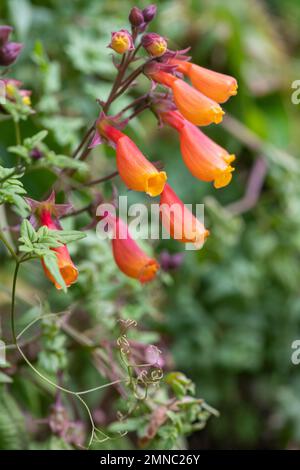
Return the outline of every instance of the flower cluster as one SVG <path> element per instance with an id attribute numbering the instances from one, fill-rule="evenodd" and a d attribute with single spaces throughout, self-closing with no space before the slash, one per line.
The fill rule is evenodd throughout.
<path id="1" fill-rule="evenodd" d="M 99 116 L 78 147 L 77 160 L 86 158 L 95 145 L 104 142 L 115 149 L 117 173 L 128 189 L 145 193 L 152 198 L 160 196 L 159 206 L 162 225 L 172 238 L 183 243 L 192 243 L 198 248 L 202 247 L 209 233 L 202 222 L 198 220 L 177 195 L 175 191 L 167 182 L 167 173 L 160 165 L 151 162 L 124 131 L 129 121 L 148 108 L 157 118 L 159 123 L 173 128 L 179 135 L 181 153 L 184 163 L 194 177 L 205 182 L 213 182 L 215 188 L 222 188 L 230 183 L 234 169 L 232 163 L 235 157 L 205 135 L 198 127 L 221 123 L 224 113 L 221 104 L 237 93 L 237 82 L 233 77 L 212 71 L 194 64 L 186 54 L 189 49 L 176 51 L 169 49 L 167 38 L 147 30 L 151 22 L 156 17 L 156 5 L 150 5 L 142 10 L 137 7 L 132 8 L 129 15 L 130 28 L 113 32 L 109 46 L 117 55 L 112 61 L 118 72 L 106 102 L 98 100 L 102 108 Z M 152 280 L 156 275 L 160 267 L 158 262 L 143 251 L 132 237 L 124 221 L 109 212 L 105 218 L 113 233 L 112 250 L 115 261 L 120 270 L 128 276 L 137 279 L 143 283 Z M 59 218 L 65 208 L 55 204 L 53 193 L 48 200 L 39 203 L 30 199 L 30 204 L 35 217 L 35 221 L 51 230 L 60 230 Z M 116 115 L 110 115 L 110 105 L 121 95 L 132 88 L 138 77 L 143 74 L 150 80 L 150 90 L 145 94 L 134 99 L 134 101 Z M 61 278 L 68 287 L 77 280 L 78 272 L 71 259 L 66 245 L 52 248 L 56 255 Z M 0 29 L 0 65 L 9 65 L 17 58 L 22 46 L 8 41 L 12 28 L 3 25 Z M 21 102 L 30 107 L 30 91 L 21 89 L 21 83 L 13 79 L 4 79 L 6 98 L 11 102 Z M 42 260 L 43 267 L 47 276 L 57 288 L 61 287 Z M 36 159 L 41 158 L 37 148 L 32 156 Z M 131 70 L 137 60 L 141 61 L 137 67 Z M 159 86 L 165 88 L 164 92 L 159 91 Z M 131 109 L 131 115 L 125 115 Z"/>
<path id="2" fill-rule="evenodd" d="M 119 54 L 123 54 L 122 60 L 118 67 L 120 72 L 124 63 L 134 57 L 141 46 L 150 57 L 140 70 L 153 82 L 151 90 L 145 99 L 141 98 L 136 107 L 136 113 L 148 108 L 158 117 L 159 122 L 170 126 L 178 132 L 182 156 L 185 164 L 194 177 L 206 182 L 213 182 L 215 188 L 222 188 L 230 183 L 234 169 L 231 164 L 235 157 L 205 135 L 198 127 L 221 123 L 224 113 L 220 105 L 237 93 L 237 82 L 233 77 L 209 70 L 190 62 L 189 57 L 185 55 L 186 51 L 169 51 L 167 39 L 156 33 L 144 33 L 147 25 L 153 18 L 156 11 L 153 5 L 142 11 L 135 6 L 131 11 L 129 17 L 133 32 L 124 29 L 113 33 L 110 47 Z M 116 163 L 119 175 L 128 189 L 144 192 L 151 197 L 160 196 L 160 211 L 162 224 L 174 239 L 184 243 L 194 243 L 197 247 L 201 247 L 209 233 L 202 223 L 190 212 L 167 182 L 167 175 L 165 171 L 159 171 L 154 164 L 150 162 L 132 140 L 121 130 L 127 123 L 107 114 L 105 105 L 96 125 L 97 129 L 94 141 L 105 141 L 116 150 Z M 153 278 L 158 268 L 158 264 L 148 258 L 126 232 L 127 236 L 121 242 L 117 235 L 113 241 L 113 251 L 116 262 L 120 269 L 128 275 L 144 282 Z M 155 91 L 157 84 L 167 87 L 168 93 L 163 94 Z M 118 219 L 115 230 L 117 234 L 120 223 L 125 224 Z M 151 20 L 145 14 L 151 10 Z M 141 41 L 137 44 L 138 35 L 141 34 Z"/>
<path id="3" fill-rule="evenodd" d="M 23 105 L 30 106 L 31 104 L 31 91 L 26 89 L 21 88 L 22 84 L 23 83 L 18 80 L 14 79 L 2 79 L 3 84 L 4 82 L 5 88 L 5 98 L 12 102 L 16 102 L 19 98 L 21 101 Z"/>

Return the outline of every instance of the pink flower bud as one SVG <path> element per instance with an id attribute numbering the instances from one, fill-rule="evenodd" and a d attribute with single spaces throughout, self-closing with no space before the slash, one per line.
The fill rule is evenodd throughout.
<path id="1" fill-rule="evenodd" d="M 0 65 L 4 66 L 8 66 L 14 63 L 20 53 L 20 52 L 22 48 L 24 46 L 20 43 L 7 42 L 7 43 L 3 45 L 0 49 Z"/>
<path id="2" fill-rule="evenodd" d="M 133 42 L 131 34 L 127 31 L 128 30 L 123 29 L 122 30 L 115 32 L 112 33 L 111 42 L 109 46 L 111 48 L 116 52 L 120 54 L 123 54 L 129 50 L 135 49 L 134 48 Z"/>
<path id="3" fill-rule="evenodd" d="M 130 12 L 129 16 L 129 20 L 132 26 L 137 27 L 143 24 L 144 22 L 144 17 L 142 11 L 137 7 L 133 7 Z"/>
<path id="4" fill-rule="evenodd" d="M 157 9 L 156 5 L 152 4 L 148 6 L 143 10 L 144 21 L 147 23 L 151 22 L 154 18 L 156 15 Z"/>
<path id="5" fill-rule="evenodd" d="M 42 158 L 43 156 L 43 152 L 37 147 L 36 147 L 32 149 L 30 153 L 30 157 L 34 160 L 38 160 Z"/>
<path id="6" fill-rule="evenodd" d="M 0 47 L 7 43 L 9 36 L 13 29 L 12 27 L 5 25 L 1 26 L 0 27 Z"/>
<path id="7" fill-rule="evenodd" d="M 167 50 L 167 43 L 165 39 L 161 36 L 155 33 L 148 33 L 143 36 L 141 41 L 143 46 L 148 53 L 152 56 L 155 57 L 159 57 L 163 55 Z"/>

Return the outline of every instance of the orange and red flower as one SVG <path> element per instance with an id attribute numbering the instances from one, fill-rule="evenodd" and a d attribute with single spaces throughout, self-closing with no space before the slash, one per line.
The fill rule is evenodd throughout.
<path id="1" fill-rule="evenodd" d="M 232 173 L 234 169 L 231 165 L 235 158 L 234 154 L 230 154 L 224 149 L 209 138 L 198 128 L 182 117 L 179 112 L 173 111 L 169 111 L 160 114 L 163 121 L 167 123 L 178 131 L 180 138 L 180 146 L 183 159 L 190 172 L 197 178 L 208 182 L 213 181 L 216 188 L 220 188 L 229 184 L 232 178 Z"/>
<path id="2" fill-rule="evenodd" d="M 104 119 L 98 125 L 98 130 L 100 135 L 104 136 L 115 144 L 116 148 L 117 167 L 121 178 L 129 189 L 137 191 L 142 191 L 153 197 L 159 195 L 163 190 L 167 177 L 166 173 L 163 171 L 158 171 L 152 163 L 148 161 L 135 144 L 129 137 L 114 127 L 107 124 Z"/>
<path id="3" fill-rule="evenodd" d="M 65 282 L 66 286 L 68 287 L 74 283 L 75 283 L 78 277 L 78 271 L 71 259 L 67 246 L 63 244 L 63 246 L 51 249 L 55 252 L 60 273 Z M 41 210 L 40 215 L 40 221 L 42 226 L 47 226 L 51 230 L 60 230 L 60 226 L 52 217 L 51 212 L 45 208 Z M 45 273 L 49 280 L 54 283 L 54 284 L 57 289 L 61 289 L 61 287 L 56 281 L 46 266 L 42 259 L 42 265 Z"/>
<path id="4" fill-rule="evenodd" d="M 184 243 L 193 243 L 196 248 L 200 248 L 209 234 L 209 232 L 204 226 L 202 222 L 195 217 L 191 211 L 187 208 L 168 184 L 166 184 L 160 198 L 160 213 L 163 226 L 170 234 L 172 238 Z"/>
<path id="5" fill-rule="evenodd" d="M 123 273 L 132 278 L 138 279 L 142 283 L 150 282 L 155 276 L 160 266 L 156 260 L 150 257 L 142 250 L 131 236 L 127 226 L 122 219 L 116 217 L 109 213 L 105 216 L 107 219 L 110 226 L 113 226 L 113 231 L 112 246 L 113 254 L 116 264 Z"/>
<path id="6" fill-rule="evenodd" d="M 177 70 L 187 76 L 191 81 L 194 87 L 205 95 L 218 103 L 224 103 L 232 96 L 236 95 L 238 86 L 235 78 L 231 76 L 219 73 L 186 61 L 174 59 L 170 62 L 177 66 Z"/>
<path id="7" fill-rule="evenodd" d="M 55 204 L 55 194 L 53 191 L 46 201 L 38 201 L 28 198 L 26 200 L 30 207 L 33 215 L 34 224 L 38 224 L 41 226 L 45 226 L 50 230 L 61 230 L 61 227 L 57 218 L 69 212 L 71 206 L 68 204 Z M 57 258 L 57 262 L 61 275 L 64 280 L 67 287 L 76 282 L 78 275 L 78 271 L 71 259 L 68 249 L 66 245 L 64 245 L 50 249 L 55 252 Z M 44 261 L 42 258 L 42 265 L 45 273 L 49 280 L 54 283 L 54 284 L 57 289 L 61 289 L 61 286 L 56 281 L 46 266 Z"/>
<path id="8" fill-rule="evenodd" d="M 184 81 L 164 71 L 161 70 L 157 71 L 152 71 L 148 74 L 153 80 L 166 86 L 171 88 L 173 92 L 174 101 L 177 107 L 184 117 L 195 125 L 204 126 L 214 123 L 219 124 L 222 120 L 224 112 L 218 103 L 194 88 Z"/>

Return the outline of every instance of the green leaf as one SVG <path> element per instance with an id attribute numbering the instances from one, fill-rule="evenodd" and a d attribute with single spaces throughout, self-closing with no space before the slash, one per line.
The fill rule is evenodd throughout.
<path id="1" fill-rule="evenodd" d="M 3 385 L 0 388 L 0 449 L 5 450 L 17 450 L 26 449 L 28 444 L 27 439 L 28 434 L 25 429 L 25 422 L 24 417 L 15 400 L 6 390 Z"/>
<path id="2" fill-rule="evenodd" d="M 4 373 L 0 371 L 0 384 L 7 383 L 12 383 L 13 381 L 11 377 Z"/>
<path id="3" fill-rule="evenodd" d="M 56 253 L 52 249 L 57 248 L 67 243 L 84 238 L 86 235 L 80 232 L 76 231 L 49 230 L 46 226 L 42 226 L 36 231 L 30 222 L 26 219 L 22 222 L 21 229 L 21 236 L 19 239 L 20 244 L 19 249 L 22 252 L 38 256 L 38 257 L 42 258 L 46 266 L 56 282 L 60 285 L 65 293 L 67 289 L 63 277 L 62 277 L 58 266 Z"/>
<path id="4" fill-rule="evenodd" d="M 55 280 L 61 287 L 64 292 L 67 292 L 67 288 L 64 280 L 62 276 L 61 275 L 57 262 L 57 258 L 54 252 L 51 253 L 50 251 L 47 255 L 43 256 L 43 260 L 47 268 L 52 275 Z"/>
<path id="5" fill-rule="evenodd" d="M 26 148 L 32 149 L 35 147 L 47 137 L 48 133 L 48 131 L 46 130 L 42 130 L 33 136 L 24 140 L 24 144 Z"/>
<path id="6" fill-rule="evenodd" d="M 86 234 L 78 231 L 73 230 L 69 230 L 69 231 L 64 230 L 62 231 L 53 231 L 60 242 L 64 244 L 68 244 L 68 243 L 82 239 L 86 237 Z"/>
<path id="7" fill-rule="evenodd" d="M 28 241 L 33 242 L 35 242 L 37 239 L 37 235 L 35 230 L 30 222 L 26 219 L 24 219 L 21 225 L 21 229 L 20 231 L 22 239 L 25 242 L 23 243 L 28 243 Z"/>
<path id="8" fill-rule="evenodd" d="M 87 167 L 86 163 L 81 161 L 75 160 L 67 156 L 63 155 L 57 155 L 53 152 L 49 152 L 47 156 L 47 162 L 52 165 L 61 168 L 69 168 L 79 170 L 85 170 L 88 168 Z"/>
<path id="9" fill-rule="evenodd" d="M 26 193 L 22 183 L 19 179 L 24 175 L 20 174 L 16 174 L 14 168 L 5 168 L 0 165 L 0 204 L 6 203 L 14 205 L 21 216 L 26 216 L 28 212 L 28 206 L 26 202 L 22 196 Z"/>

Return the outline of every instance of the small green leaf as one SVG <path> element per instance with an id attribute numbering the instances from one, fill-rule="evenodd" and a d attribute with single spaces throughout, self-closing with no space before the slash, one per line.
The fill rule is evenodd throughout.
<path id="1" fill-rule="evenodd" d="M 50 253 L 52 252 L 49 253 L 43 257 L 43 260 L 47 268 L 52 275 L 56 282 L 60 285 L 62 289 L 65 293 L 67 292 L 67 288 L 64 280 L 62 276 L 61 275 L 57 262 L 57 258 L 54 252 Z"/>
<path id="2" fill-rule="evenodd" d="M 4 373 L 0 371 L 0 384 L 7 383 L 12 383 L 13 381 L 11 377 Z"/>
<path id="3" fill-rule="evenodd" d="M 48 131 L 46 130 L 42 130 L 33 136 L 24 140 L 24 146 L 30 149 L 31 149 L 37 146 L 40 142 L 44 140 L 48 134 Z"/>
<path id="4" fill-rule="evenodd" d="M 53 231 L 60 242 L 64 244 L 68 244 L 68 243 L 82 239 L 86 237 L 86 234 L 78 231 L 72 230 L 68 230 L 70 231 Z"/>
<path id="5" fill-rule="evenodd" d="M 34 242 L 36 241 L 37 237 L 36 231 L 35 230 L 30 222 L 26 219 L 24 219 L 21 225 L 21 229 L 20 231 L 22 239 L 22 240 L 25 244 L 27 241 Z"/>

